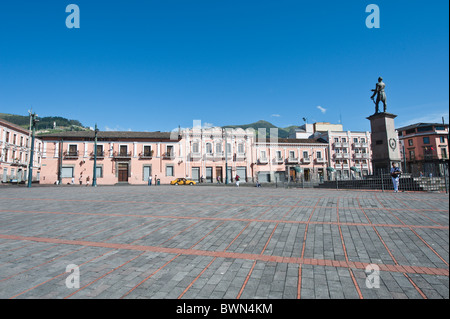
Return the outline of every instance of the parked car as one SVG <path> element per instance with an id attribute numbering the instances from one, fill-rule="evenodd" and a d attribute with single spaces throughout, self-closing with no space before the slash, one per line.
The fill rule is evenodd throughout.
<path id="1" fill-rule="evenodd" d="M 189 180 L 185 178 L 178 178 L 174 180 L 169 184 L 174 185 L 196 185 L 196 182 L 192 180 Z"/>

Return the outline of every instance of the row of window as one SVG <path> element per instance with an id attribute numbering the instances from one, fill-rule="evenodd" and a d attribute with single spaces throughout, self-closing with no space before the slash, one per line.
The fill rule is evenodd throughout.
<path id="1" fill-rule="evenodd" d="M 289 151 L 289 159 L 295 159 L 295 151 Z M 276 151 L 276 158 L 278 159 L 282 159 L 282 151 Z M 316 151 L 316 158 L 318 159 L 322 159 L 322 151 Z M 310 157 L 308 151 L 303 151 L 302 156 L 303 154 L 303 158 L 307 159 Z M 261 158 L 266 158 L 266 151 L 262 151 L 260 152 Z"/>
<path id="2" fill-rule="evenodd" d="M 5 130 L 4 140 L 2 140 L 6 143 L 13 144 L 22 147 L 27 147 L 29 144 L 29 138 L 24 138 L 24 136 L 20 136 L 20 139 L 18 139 L 18 135 L 16 133 L 12 134 L 8 131 Z"/>
<path id="3" fill-rule="evenodd" d="M 405 131 L 404 130 L 405 134 L 404 135 L 406 135 L 424 132 L 435 131 L 439 131 L 437 130 L 444 131 L 445 131 L 445 127 L 443 126 L 434 126 L 434 128 L 433 130 L 433 126 L 418 126 L 420 127 L 410 129 Z M 404 134 L 402 133 L 404 132 L 399 132 L 398 135 L 401 136 Z"/>
<path id="4" fill-rule="evenodd" d="M 29 159 L 28 153 L 20 152 L 18 152 L 14 150 L 10 153 L 8 149 L 6 147 L 3 151 L 3 154 L 0 154 L 1 155 L 0 160 L 4 162 L 10 162 L 27 163 Z M 39 165 L 42 157 L 38 156 L 37 156 L 37 161 Z"/>
<path id="5" fill-rule="evenodd" d="M 423 137 L 422 142 L 423 140 L 423 144 L 430 144 L 430 137 L 426 136 L 427 137 Z M 414 144 L 414 140 L 412 139 L 408 139 L 408 146 L 413 146 Z M 440 143 L 445 143 L 445 138 L 444 136 L 440 136 L 439 139 Z"/>
<path id="6" fill-rule="evenodd" d="M 70 144 L 68 147 L 68 152 L 67 150 L 66 155 L 78 155 L 78 145 L 76 144 Z M 151 146 L 150 145 L 146 145 L 144 146 L 143 147 L 143 152 L 139 154 L 142 156 L 149 156 L 147 157 L 153 156 L 153 151 Z M 119 145 L 119 150 L 117 154 L 117 155 L 122 156 L 126 156 L 131 154 L 128 151 L 128 145 Z M 166 156 L 170 156 L 174 155 L 174 147 L 170 145 L 166 145 Z M 104 149 L 103 145 L 97 145 L 97 155 L 100 156 L 104 155 Z"/>
<path id="7" fill-rule="evenodd" d="M 353 143 L 366 143 L 366 138 L 360 138 L 356 137 L 352 139 L 353 141 Z M 347 138 L 343 137 L 340 138 L 336 137 L 335 139 L 334 137 L 334 142 L 337 143 L 341 142 L 342 143 L 347 143 Z"/>
<path id="8" fill-rule="evenodd" d="M 212 154 L 213 152 L 213 144 L 209 142 L 205 144 L 205 153 L 208 154 Z M 194 142 L 193 144 L 192 142 L 192 152 L 197 154 L 200 153 L 200 146 L 198 142 Z M 241 143 L 237 145 L 237 151 L 240 155 L 245 153 L 245 145 Z M 222 153 L 223 146 L 222 143 L 216 143 L 215 146 L 215 152 L 218 153 Z M 227 151 L 230 155 L 232 151 L 231 144 L 231 143 L 227 143 Z"/>

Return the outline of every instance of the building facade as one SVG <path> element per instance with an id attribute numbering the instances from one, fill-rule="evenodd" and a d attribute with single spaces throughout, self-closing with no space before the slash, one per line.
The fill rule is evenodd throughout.
<path id="1" fill-rule="evenodd" d="M 280 139 L 276 141 L 264 140 L 258 139 L 255 145 L 255 153 L 256 162 L 253 164 L 255 168 L 256 176 L 260 182 L 281 182 L 288 181 L 293 182 L 301 180 L 304 181 L 318 181 L 326 179 L 326 171 L 327 163 L 326 159 L 327 143 L 316 139 L 311 138 L 309 139 Z"/>
<path id="2" fill-rule="evenodd" d="M 428 176 L 431 174 L 435 176 L 443 174 L 442 168 L 442 164 L 448 164 L 449 154 L 448 138 L 449 130 L 449 126 L 437 123 L 418 123 L 397 129 L 402 151 L 404 170 L 415 175 L 421 174 Z"/>
<path id="3" fill-rule="evenodd" d="M 97 185 L 112 185 L 122 183 L 137 185 L 147 183 L 150 175 L 155 183 L 158 179 L 161 184 L 168 184 L 176 178 L 187 178 L 206 183 L 233 183 L 238 175 L 241 183 L 260 181 L 260 182 L 307 181 L 326 178 L 327 156 L 327 143 L 316 139 L 278 139 L 274 133 L 272 138 L 257 138 L 254 130 L 212 128 L 202 129 L 193 128 L 170 133 L 150 132 L 99 132 L 97 138 L 97 152 L 96 179 Z M 43 144 L 41 176 L 41 184 L 71 184 L 92 185 L 94 164 L 95 134 L 92 130 L 80 132 L 67 132 L 44 135 L 41 137 Z"/>
<path id="4" fill-rule="evenodd" d="M 193 128 L 183 130 L 181 134 L 183 138 L 181 142 L 185 150 L 186 158 L 184 159 L 186 176 L 196 181 L 201 181 L 209 183 L 224 183 L 228 177 L 228 182 L 233 182 L 238 174 L 240 181 L 245 183 L 251 180 L 254 175 L 253 170 L 253 150 L 255 139 L 255 135 L 253 130 L 212 128 Z"/>
<path id="5" fill-rule="evenodd" d="M 136 185 L 147 184 L 150 176 L 152 176 L 152 183 L 168 183 L 176 177 L 185 177 L 183 162 L 185 155 L 178 136 L 170 133 L 152 132 L 98 132 L 96 145 L 95 141 L 95 133 L 91 131 L 81 131 L 79 132 L 67 132 L 44 135 L 42 137 L 43 145 L 41 179 L 41 184 L 79 184 L 83 185 L 92 184 L 93 180 L 95 150 L 97 146 L 97 155 L 96 176 L 98 185 L 111 185 L 123 183 Z"/>
<path id="6" fill-rule="evenodd" d="M 21 127 L 4 120 L 0 119 L 0 183 L 19 182 L 23 182 L 28 180 L 28 174 L 30 162 L 31 150 L 31 139 L 30 132 Z M 33 165 L 33 181 L 39 181 L 41 173 L 41 163 L 43 144 L 40 139 L 35 139 Z"/>
<path id="7" fill-rule="evenodd" d="M 372 164 L 371 160 L 372 156 L 371 151 L 371 136 L 370 132 L 342 131 L 329 131 L 319 134 L 320 137 L 328 142 L 328 165 L 330 174 L 336 176 L 330 176 L 330 178 L 336 177 L 342 179 L 347 179 L 358 178 L 373 174 Z"/>

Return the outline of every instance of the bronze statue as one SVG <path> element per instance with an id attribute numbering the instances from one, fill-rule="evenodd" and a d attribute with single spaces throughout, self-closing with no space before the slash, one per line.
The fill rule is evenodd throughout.
<path id="1" fill-rule="evenodd" d="M 385 87 L 385 83 L 382 82 L 383 79 L 380 76 L 376 85 L 376 88 L 370 91 L 374 92 L 371 98 L 374 102 L 376 107 L 375 109 L 375 113 L 379 113 L 379 102 L 381 101 L 383 104 L 383 113 L 387 112 L 386 111 L 386 100 Z M 377 95 L 376 102 L 374 99 L 375 95 Z"/>

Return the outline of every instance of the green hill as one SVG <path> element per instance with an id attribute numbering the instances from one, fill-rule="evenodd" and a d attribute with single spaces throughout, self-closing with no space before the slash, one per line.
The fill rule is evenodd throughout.
<path id="1" fill-rule="evenodd" d="M 57 116 L 50 116 L 46 117 L 38 117 L 38 121 L 36 127 L 36 131 L 49 130 L 53 129 L 55 123 L 60 130 L 83 130 L 87 129 L 82 124 L 80 121 Z M 28 115 L 25 116 L 5 113 L 0 113 L 0 118 L 29 130 L 29 125 L 30 119 Z"/>
<path id="2" fill-rule="evenodd" d="M 266 136 L 270 138 L 270 128 L 278 128 L 278 132 L 279 138 L 287 138 L 291 129 L 297 128 L 297 126 L 291 126 L 284 128 L 280 128 L 276 126 L 269 122 L 262 120 L 259 121 L 254 123 L 241 125 L 227 125 L 222 128 L 241 128 L 245 130 L 246 129 L 251 128 L 255 130 L 257 135 L 259 127 L 260 128 L 266 128 Z"/>

